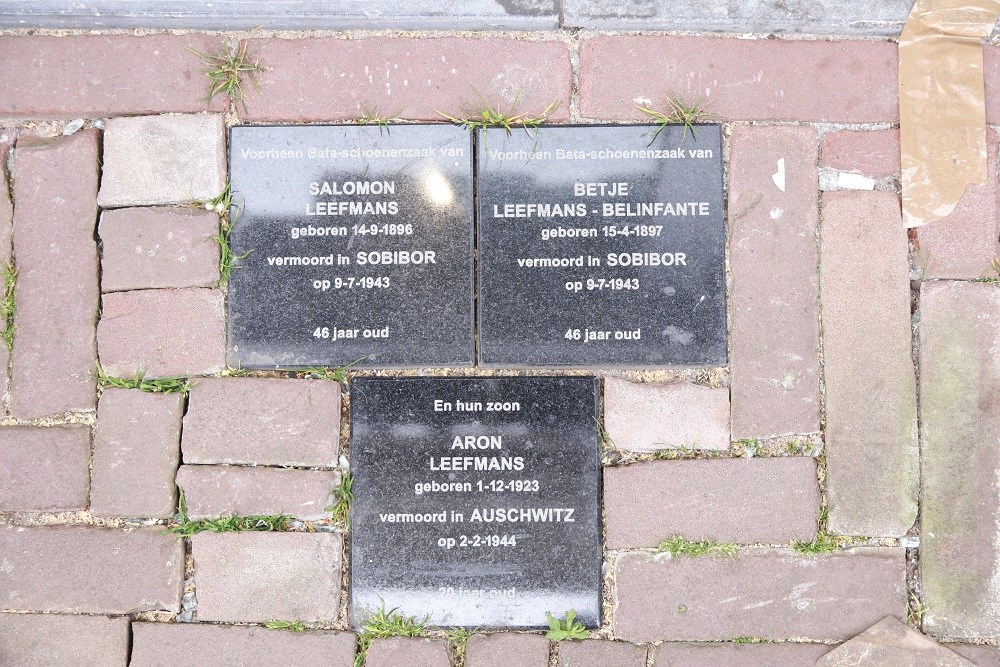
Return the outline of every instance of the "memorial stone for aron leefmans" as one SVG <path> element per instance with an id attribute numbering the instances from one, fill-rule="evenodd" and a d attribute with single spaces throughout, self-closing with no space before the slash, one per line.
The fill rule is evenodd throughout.
<path id="1" fill-rule="evenodd" d="M 483 131 L 477 143 L 479 362 L 487 366 L 653 367 L 726 364 L 725 237 L 724 233 L 721 136 L 719 125 L 698 125 L 693 128 L 681 126 L 549 126 L 530 132 Z"/>
<path id="2" fill-rule="evenodd" d="M 357 378 L 351 389 L 351 466 L 354 477 L 350 521 L 351 616 L 356 626 L 371 612 L 382 608 L 428 620 L 431 625 L 444 626 L 533 628 L 546 625 L 546 611 L 559 618 L 572 609 L 588 627 L 599 626 L 601 613 L 600 474 L 596 379 L 581 377 L 511 377 L 505 378 Z"/>
<path id="3" fill-rule="evenodd" d="M 229 240 L 236 261 L 229 284 L 230 365 L 254 368 L 350 365 L 386 367 L 419 366 L 468 366 L 473 362 L 472 150 L 468 131 L 448 125 L 354 126 L 237 126 L 230 131 L 230 170 L 235 224 Z"/>

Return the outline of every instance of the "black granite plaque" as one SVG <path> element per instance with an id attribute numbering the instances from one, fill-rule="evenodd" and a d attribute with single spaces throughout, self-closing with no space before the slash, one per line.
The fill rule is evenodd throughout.
<path id="1" fill-rule="evenodd" d="M 237 217 L 230 241 L 235 255 L 248 254 L 233 271 L 229 286 L 229 328 L 233 363 L 250 369 L 355 364 L 363 366 L 463 366 L 473 362 L 472 303 L 472 204 L 471 145 L 468 132 L 455 126 L 405 126 L 388 128 L 368 126 L 299 126 L 233 127 L 230 136 L 230 173 Z"/>
<path id="2" fill-rule="evenodd" d="M 527 378 L 358 378 L 351 387 L 351 458 L 355 498 L 351 511 L 351 612 L 354 623 L 382 605 L 442 626 L 503 627 L 544 627 L 546 611 L 559 617 L 572 608 L 587 626 L 599 625 L 601 604 L 600 471 L 596 424 L 597 387 L 595 378 L 533 377 Z"/>
<path id="3" fill-rule="evenodd" d="M 726 357 L 725 244 L 720 126 L 703 124 L 685 136 L 683 127 L 616 126 L 546 127 L 532 133 L 489 130 L 479 137 L 477 148 L 479 361 L 487 366 L 622 366 L 725 365 Z"/>

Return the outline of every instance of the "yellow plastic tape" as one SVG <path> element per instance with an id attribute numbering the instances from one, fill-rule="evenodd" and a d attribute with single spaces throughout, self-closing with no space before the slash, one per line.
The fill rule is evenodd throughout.
<path id="1" fill-rule="evenodd" d="M 1000 0 L 918 0 L 908 18 L 899 40 L 899 98 L 900 110 L 902 210 L 905 226 L 911 229 L 938 220 L 951 213 L 969 185 L 981 185 L 987 180 L 987 164 L 982 39 L 990 35 L 1000 13 Z"/>

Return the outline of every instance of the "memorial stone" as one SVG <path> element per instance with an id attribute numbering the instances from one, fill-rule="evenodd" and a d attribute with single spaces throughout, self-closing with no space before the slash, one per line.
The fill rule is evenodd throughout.
<path id="1" fill-rule="evenodd" d="M 229 282 L 230 363 L 251 369 L 344 365 L 390 367 L 467 366 L 473 363 L 473 328 L 472 150 L 468 131 L 448 125 L 352 126 L 236 126 L 230 133 L 230 170 L 235 224 L 229 240 L 236 263 Z"/>
<path id="2" fill-rule="evenodd" d="M 491 129 L 481 133 L 477 142 L 479 362 L 486 366 L 658 367 L 726 364 L 725 232 L 720 125 L 698 125 L 693 128 L 681 126 L 549 126 L 528 132 Z"/>
<path id="3" fill-rule="evenodd" d="M 588 627 L 599 626 L 601 605 L 600 480 L 596 379 L 588 377 L 520 377 L 512 378 L 357 378 L 351 392 L 351 461 L 355 499 L 351 507 L 351 615 L 355 625 L 380 608 L 422 618 L 437 626 L 536 628 L 546 626 L 546 611 L 559 618 L 572 609 Z"/>

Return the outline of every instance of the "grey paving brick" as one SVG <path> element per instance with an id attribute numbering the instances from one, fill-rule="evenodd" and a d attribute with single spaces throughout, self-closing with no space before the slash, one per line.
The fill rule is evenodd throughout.
<path id="1" fill-rule="evenodd" d="M 917 408 L 911 332 L 907 234 L 901 223 L 899 198 L 895 193 L 842 191 L 823 194 L 821 278 L 826 398 L 826 443 L 830 531 L 849 535 L 902 536 L 910 529 L 916 519 L 918 482 Z"/>
<path id="2" fill-rule="evenodd" d="M 142 528 L 129 531 L 89 527 L 65 526 L 28 527 L 2 526 L 0 530 L 0 550 L 3 566 L 0 570 L 0 597 L 8 610 L 109 614 L 124 614 L 154 610 L 179 611 L 184 567 L 183 543 L 159 528 Z"/>
<path id="3" fill-rule="evenodd" d="M 15 251 L 18 272 L 15 293 L 13 368 L 11 393 L 12 415 L 22 419 L 37 418 L 73 410 L 93 410 L 96 406 L 95 349 L 95 327 L 98 311 L 98 254 L 94 236 L 97 213 L 96 197 L 98 178 L 98 131 L 86 129 L 71 136 L 46 140 L 23 133 L 18 139 L 13 162 Z"/>
<path id="4" fill-rule="evenodd" d="M 786 550 L 748 550 L 733 558 L 657 558 L 640 554 L 621 557 L 617 567 L 617 601 L 612 624 L 617 637 L 631 641 L 685 640 L 690 641 L 716 641 L 748 636 L 775 639 L 846 640 L 888 615 L 906 617 L 905 561 L 902 548 L 859 548 L 848 551 L 809 557 Z"/>
<path id="5" fill-rule="evenodd" d="M 180 432 L 184 401 L 182 394 L 154 394 L 132 389 L 109 388 L 104 391 L 99 401 L 97 423 L 95 427 L 92 470 L 91 511 L 95 516 L 168 518 L 176 512 L 177 493 L 174 478 L 180 460 Z"/>
<path id="6" fill-rule="evenodd" d="M 996 488 L 1000 477 L 1000 450 L 997 446 L 1000 423 L 1000 290 L 989 283 L 941 282 L 925 283 L 921 289 L 920 314 L 920 370 L 922 437 L 921 542 L 921 571 L 925 605 L 924 630 L 935 636 L 975 639 L 1000 636 L 1000 546 L 997 541 L 1000 503 Z"/>
<path id="7" fill-rule="evenodd" d="M 0 510 L 13 511 L 65 511 L 86 509 L 88 501 L 91 438 L 89 426 L 40 427 L 18 426 L 0 427 Z"/>
<path id="8" fill-rule="evenodd" d="M 13 667 L 17 665 L 36 667 L 124 667 L 128 664 L 129 646 L 129 619 L 96 616 L 41 614 L 0 614 L 0 665 Z"/>
<path id="9" fill-rule="evenodd" d="M 338 458 L 340 422 L 340 383 L 315 380 L 293 380 L 250 378 L 203 378 L 195 382 L 190 395 L 188 412 L 185 418 L 182 444 L 185 462 L 196 464 L 231 463 L 269 465 L 336 466 Z"/>
<path id="10" fill-rule="evenodd" d="M 975 667 L 971 662 L 937 643 L 893 617 L 887 617 L 867 630 L 835 648 L 816 662 L 816 667 L 841 667 L 847 665 L 867 665 L 906 666 L 933 665 L 937 667 Z"/>
<path id="11" fill-rule="evenodd" d="M 736 440 L 754 437 L 819 432 L 819 335 L 817 250 L 815 236 L 818 222 L 817 137 L 814 129 L 802 127 L 739 127 L 734 130 L 731 149 L 729 218 L 731 241 L 731 359 L 732 437 Z M 772 178 L 781 159 L 786 173 L 780 190 Z"/>
<path id="12" fill-rule="evenodd" d="M 331 492 L 339 482 L 338 472 L 260 467 L 196 465 L 184 465 L 177 472 L 177 485 L 184 491 L 189 517 L 194 518 L 225 515 L 270 515 L 283 514 L 305 520 L 321 519 L 330 516 L 325 510 L 331 503 Z"/>
<path id="13" fill-rule="evenodd" d="M 449 667 L 450 661 L 447 642 L 440 640 L 413 638 L 397 638 L 381 639 L 373 641 L 366 654 L 365 667 Z"/>
<path id="14" fill-rule="evenodd" d="M 107 120 L 104 138 L 103 167 L 98 203 L 105 208 L 112 207 L 201 202 L 217 197 L 224 189 L 226 178 L 225 127 L 222 115 L 188 114 L 114 118 Z"/>
<path id="15" fill-rule="evenodd" d="M 220 250 L 215 238 L 219 233 L 219 217 L 215 212 L 202 209 L 176 208 L 126 208 L 102 212 L 99 228 L 99 235 L 103 246 L 101 287 L 104 292 L 160 288 L 213 287 L 218 284 L 220 277 Z"/>
<path id="16" fill-rule="evenodd" d="M 196 534 L 192 539 L 192 551 L 195 562 L 199 620 L 231 622 L 262 622 L 273 619 L 334 623 L 338 619 L 341 585 L 341 536 L 329 533 L 249 532 L 241 533 Z"/>
<path id="17" fill-rule="evenodd" d="M 515 664 L 521 667 L 549 667 L 549 641 L 542 636 L 502 632 L 489 635 L 475 634 L 469 639 L 466 649 L 466 667 L 510 667 Z"/>
<path id="18" fill-rule="evenodd" d="M 265 629 L 261 627 L 227 626 L 202 623 L 133 623 L 132 628 L 132 650 L 130 667 L 173 667 L 177 665 L 203 665 L 208 666 L 235 665 L 294 665 L 298 667 L 353 667 L 356 639 L 353 633 L 309 630 L 303 633 Z"/>
<path id="19" fill-rule="evenodd" d="M 646 647 L 618 641 L 598 640 L 583 640 L 581 641 L 564 641 L 559 643 L 558 647 L 559 663 L 560 667 L 602 667 L 613 664 L 617 667 L 646 667 L 647 651 Z"/>
<path id="20" fill-rule="evenodd" d="M 764 643 L 755 644 L 666 642 L 656 647 L 653 667 L 812 667 L 818 659 L 830 651 L 834 647 L 826 644 L 808 643 Z"/>
<path id="21" fill-rule="evenodd" d="M 783 544 L 796 540 L 811 540 L 816 534 L 820 500 L 815 460 L 805 457 L 656 461 L 604 468 L 604 501 L 606 546 L 613 549 L 657 546 L 664 539 L 677 535 L 693 540 L 711 539 L 719 542 Z"/>
<path id="22" fill-rule="evenodd" d="M 200 375 L 221 372 L 225 367 L 225 321 L 222 291 L 195 288 L 182 289 L 145 290 L 110 293 L 103 296 L 103 310 L 97 333 L 100 361 L 105 372 L 112 376 L 132 377 L 140 371 L 150 378 Z"/>
<path id="23" fill-rule="evenodd" d="M 619 449 L 634 451 L 651 451 L 683 447 L 710 450 L 726 450 L 730 447 L 729 406 L 729 391 L 725 388 L 711 388 L 686 382 L 669 384 L 649 383 L 634 383 L 608 376 L 604 383 L 604 424 L 608 435 Z"/>

